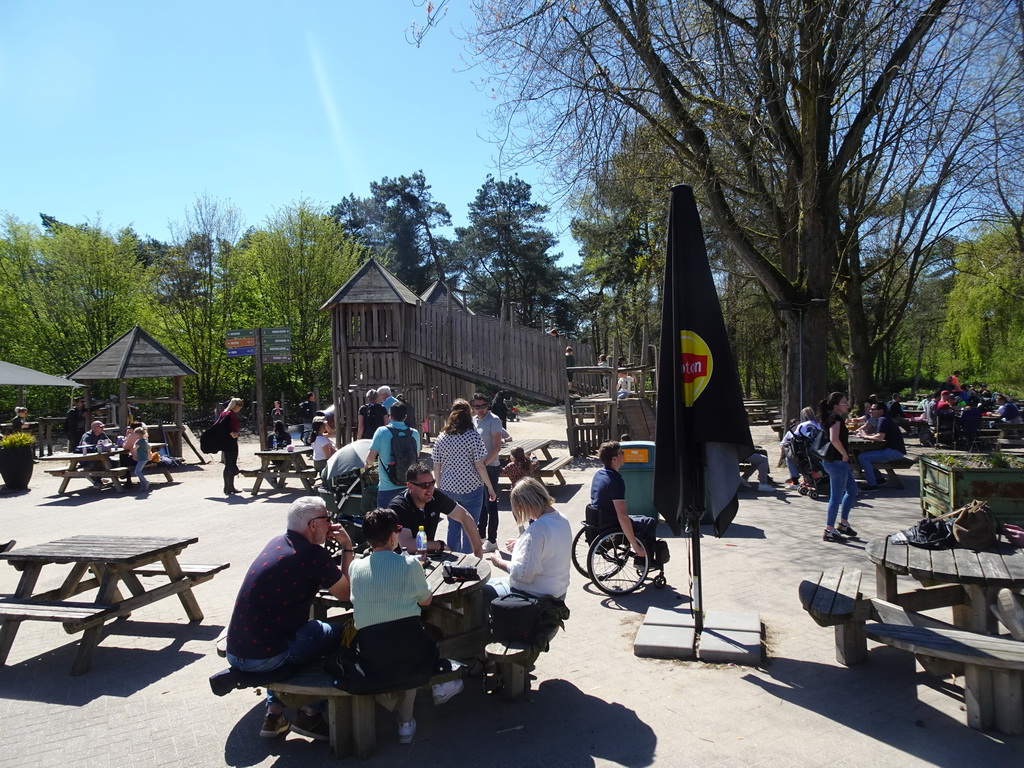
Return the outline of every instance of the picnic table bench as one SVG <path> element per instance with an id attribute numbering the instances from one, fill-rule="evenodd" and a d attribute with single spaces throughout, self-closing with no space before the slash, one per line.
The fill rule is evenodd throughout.
<path id="1" fill-rule="evenodd" d="M 65 493 L 70 481 L 75 479 L 98 480 L 109 479 L 117 492 L 123 492 L 121 481 L 126 480 L 134 471 L 134 467 L 115 465 L 112 459 L 125 455 L 126 450 L 114 447 L 110 450 L 85 454 L 77 453 L 57 453 L 46 456 L 40 456 L 40 461 L 66 463 L 66 466 L 45 470 L 49 474 L 63 479 L 57 493 Z M 173 478 L 167 466 L 161 463 L 146 464 L 146 470 L 151 468 L 162 474 L 168 483 L 172 482 Z M 163 443 L 150 443 L 151 450 L 158 451 L 166 445 Z"/>
<path id="2" fill-rule="evenodd" d="M 548 478 L 553 477 L 557 479 L 560 485 L 565 485 L 566 481 L 561 471 L 573 462 L 573 456 L 562 456 L 547 461 L 540 464 L 533 473 L 540 478 Z"/>
<path id="3" fill-rule="evenodd" d="M 279 489 L 284 488 L 288 478 L 298 478 L 307 492 L 315 494 L 314 482 L 318 474 L 316 470 L 305 462 L 305 456 L 313 454 L 313 446 L 300 445 L 282 449 L 278 449 L 254 452 L 261 461 L 261 467 L 240 470 L 241 475 L 256 479 L 251 492 L 254 497 L 259 491 L 264 479 Z"/>
<path id="4" fill-rule="evenodd" d="M 77 536 L 0 553 L 0 559 L 8 561 L 23 574 L 13 597 L 0 599 L 0 665 L 5 663 L 21 623 L 25 620 L 59 622 L 69 634 L 84 632 L 71 674 L 80 675 L 89 669 L 93 652 L 100 642 L 102 626 L 106 621 L 128 616 L 137 609 L 173 595 L 178 596 L 190 622 L 202 621 L 203 614 L 191 591 L 194 586 L 210 579 L 230 564 L 182 566 L 176 556 L 198 538 L 98 536 Z M 33 594 L 43 566 L 49 564 L 71 564 L 72 568 L 60 587 Z M 167 576 L 167 582 L 148 589 L 141 584 L 140 577 Z M 77 602 L 68 599 L 90 590 L 99 590 L 93 602 Z M 125 599 L 119 588 L 123 582 L 132 596 Z"/>

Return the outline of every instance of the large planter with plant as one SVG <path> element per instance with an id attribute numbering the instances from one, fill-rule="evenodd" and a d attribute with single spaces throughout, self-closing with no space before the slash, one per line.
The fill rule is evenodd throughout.
<path id="1" fill-rule="evenodd" d="M 34 454 L 35 437 L 29 434 L 21 432 L 9 435 L 0 439 L 0 474 L 6 487 L 10 489 L 27 489 L 33 473 L 34 465 Z"/>
<path id="2" fill-rule="evenodd" d="M 920 458 L 920 465 L 922 513 L 926 516 L 945 514 L 961 507 L 975 499 L 986 501 L 995 517 L 1004 522 L 1024 523 L 1024 458 L 997 453 L 989 455 L 982 454 L 936 455 Z"/>

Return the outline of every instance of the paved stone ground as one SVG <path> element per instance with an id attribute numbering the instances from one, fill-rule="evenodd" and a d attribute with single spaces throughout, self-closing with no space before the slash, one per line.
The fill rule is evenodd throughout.
<path id="1" fill-rule="evenodd" d="M 440 708 L 421 695 L 416 707 L 420 730 L 413 746 L 397 746 L 392 718 L 379 713 L 377 754 L 367 764 L 399 767 L 413 758 L 424 764 L 510 766 L 665 766 L 1019 765 L 1024 740 L 968 730 L 959 685 L 924 675 L 909 655 L 881 646 L 870 650 L 870 662 L 847 670 L 835 662 L 831 629 L 818 628 L 800 608 L 796 588 L 803 578 L 831 564 L 864 567 L 866 594 L 873 590 L 873 570 L 863 554 L 864 541 L 911 525 L 918 514 L 917 483 L 906 471 L 907 487 L 859 504 L 850 518 L 863 539 L 841 547 L 820 541 L 825 505 L 786 491 L 743 497 L 739 516 L 724 539 L 702 539 L 705 608 L 759 612 L 764 629 L 766 657 L 758 668 L 640 659 L 632 655 L 633 637 L 648 606 L 688 606 L 687 541 L 672 539 L 667 589 L 650 588 L 620 599 L 608 598 L 574 573 L 568 600 L 573 618 L 538 664 L 533 689 L 524 701 L 509 704 L 486 696 L 473 679 L 464 693 Z M 294 735 L 266 742 L 257 735 L 263 706 L 257 693 L 241 690 L 219 699 L 209 692 L 207 677 L 225 666 L 212 644 L 226 623 L 245 568 L 265 541 L 283 529 L 284 514 L 296 491 L 221 497 L 220 464 L 184 467 L 170 486 L 155 481 L 148 499 L 85 488 L 58 497 L 57 482 L 38 467 L 31 492 L 0 494 L 0 539 L 16 538 L 22 546 L 83 533 L 200 536 L 182 562 L 232 562 L 232 567 L 195 591 L 206 621 L 189 626 L 177 600 L 163 600 L 110 627 L 88 675 L 69 677 L 76 639 L 50 623 L 24 623 L 0 679 L 0 710 L 7 725 L 0 736 L 0 764 L 24 766 L 315 766 L 336 764 L 327 746 Z M 595 462 L 576 462 L 566 474 L 569 484 L 556 490 L 558 506 L 573 522 L 582 519 Z M 517 438 L 559 435 L 563 417 L 557 412 L 537 414 L 509 427 Z M 18 581 L 14 569 L 0 563 L 0 593 L 12 593 Z M 53 565 L 38 587 L 57 586 L 64 573 Z M 510 513 L 502 520 L 502 536 L 513 534 Z M 775 436 L 762 428 L 755 436 L 768 446 Z"/>

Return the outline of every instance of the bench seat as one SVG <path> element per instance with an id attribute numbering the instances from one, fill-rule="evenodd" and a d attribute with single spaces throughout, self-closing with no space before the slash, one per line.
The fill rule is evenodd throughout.
<path id="1" fill-rule="evenodd" d="M 180 564 L 182 574 L 197 584 L 210 580 L 218 573 L 230 567 L 230 562 L 220 564 Z M 147 577 L 168 575 L 166 569 L 162 563 L 157 562 L 135 568 L 132 572 L 139 576 Z"/>
<path id="2" fill-rule="evenodd" d="M 47 473 L 57 477 L 68 477 L 72 478 L 81 477 L 104 477 L 108 478 L 115 477 L 122 479 L 126 477 L 132 472 L 132 468 L 128 467 L 114 467 L 109 470 L 100 470 L 84 469 L 78 468 L 73 470 L 69 467 L 65 467 L 46 471 Z"/>
<path id="3" fill-rule="evenodd" d="M 964 686 L 968 726 L 982 731 L 993 727 L 1008 735 L 1024 734 L 1024 697 L 1021 690 L 1024 685 L 1024 643 L 1012 639 L 951 628 L 910 626 L 898 624 L 880 623 L 868 625 L 865 629 L 867 637 L 878 642 L 916 654 L 960 662 L 965 665 Z"/>
<path id="4" fill-rule="evenodd" d="M 285 680 L 268 684 L 267 687 L 279 695 L 283 694 L 287 703 L 288 697 L 299 697 L 292 700 L 292 704 L 311 703 L 326 699 L 328 703 L 329 742 L 336 757 L 343 757 L 351 754 L 360 759 L 371 757 L 376 748 L 375 706 L 378 702 L 389 709 L 393 708 L 397 700 L 393 694 L 365 695 L 354 695 L 335 687 L 320 663 L 301 668 Z M 460 677 L 459 670 L 432 677 L 428 686 L 436 685 Z"/>
<path id="5" fill-rule="evenodd" d="M 887 462 L 873 462 L 872 465 L 876 471 L 881 470 L 885 471 L 888 480 L 893 487 L 900 489 L 903 487 L 902 482 L 894 470 L 897 469 L 907 469 L 912 468 L 916 465 L 916 461 L 907 457 Z"/>
<path id="6" fill-rule="evenodd" d="M 509 700 L 517 699 L 526 694 L 528 686 L 528 670 L 526 664 L 526 660 L 535 656 L 533 646 L 522 644 L 491 642 L 486 646 L 485 651 L 487 659 L 496 663 L 503 682 L 498 694 L 504 699 Z"/>
<path id="7" fill-rule="evenodd" d="M 539 465 L 534 472 L 535 475 L 542 478 L 549 477 L 555 477 L 558 481 L 560 485 L 566 485 L 566 480 L 562 474 L 561 470 L 571 464 L 573 460 L 573 456 L 562 456 L 547 461 Z"/>
<path id="8" fill-rule="evenodd" d="M 862 662 L 866 659 L 866 643 L 864 635 L 864 623 L 870 614 L 870 604 L 862 599 L 860 588 L 862 570 L 838 567 L 826 570 L 801 583 L 798 590 L 802 606 L 821 627 L 835 626 L 836 661 L 846 666 Z"/>
<path id="9" fill-rule="evenodd" d="M 68 632 L 78 631 L 79 625 L 83 631 L 86 623 L 93 623 L 93 620 L 107 612 L 108 608 L 89 603 L 80 603 L 28 601 L 13 599 L 2 599 L 0 603 L 0 619 L 16 621 L 47 621 L 64 623 Z"/>

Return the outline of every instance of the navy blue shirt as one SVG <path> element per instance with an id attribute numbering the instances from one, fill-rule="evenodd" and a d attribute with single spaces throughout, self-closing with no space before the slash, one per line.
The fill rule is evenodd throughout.
<path id="1" fill-rule="evenodd" d="M 620 473 L 612 469 L 606 467 L 597 471 L 593 477 L 591 489 L 591 504 L 597 507 L 607 514 L 615 516 L 616 512 L 614 504 L 615 500 L 625 500 L 625 483 Z"/>
<path id="2" fill-rule="evenodd" d="M 901 431 L 895 422 L 890 417 L 880 417 L 878 425 L 878 432 L 882 433 L 885 438 L 885 447 L 897 450 L 902 454 L 906 453 L 905 445 Z"/>
<path id="3" fill-rule="evenodd" d="M 298 533 L 290 530 L 285 534 L 272 539 L 250 566 L 237 596 L 228 629 L 227 651 L 237 657 L 248 659 L 267 659 L 282 653 L 296 633 L 309 619 L 311 602 L 321 588 L 330 588 L 341 579 L 342 573 L 324 548 L 314 544 Z"/>

